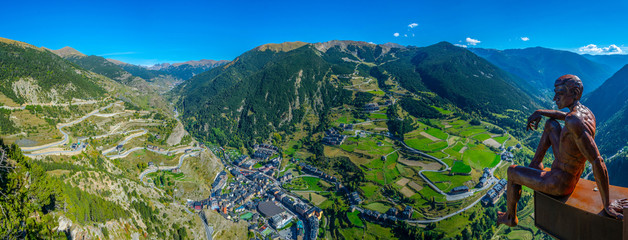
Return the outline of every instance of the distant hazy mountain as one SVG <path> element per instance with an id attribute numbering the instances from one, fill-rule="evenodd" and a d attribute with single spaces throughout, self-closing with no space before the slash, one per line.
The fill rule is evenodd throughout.
<path id="1" fill-rule="evenodd" d="M 607 120 L 626 104 L 628 100 L 628 65 L 626 65 L 607 80 L 598 88 L 592 92 L 584 96 L 582 102 L 594 112 L 598 123 L 602 123 Z"/>
<path id="2" fill-rule="evenodd" d="M 585 106 L 589 107 L 596 117 L 598 128 L 598 132 L 596 136 L 596 140 L 602 153 L 609 155 L 613 155 L 620 149 L 628 145 L 628 112 L 628 64 L 607 80 L 597 89 L 584 97 L 582 101 Z"/>
<path id="3" fill-rule="evenodd" d="M 628 54 L 603 55 L 595 55 L 585 54 L 581 56 L 583 56 L 588 59 L 595 62 L 606 66 L 613 72 L 619 71 L 619 70 L 627 64 L 628 64 Z"/>
<path id="4" fill-rule="evenodd" d="M 182 118 L 192 132 L 201 138 L 220 139 L 227 135 L 232 139 L 249 140 L 264 140 L 275 130 L 290 131 L 292 124 L 301 120 L 308 108 L 318 114 L 328 108 L 342 104 L 351 99 L 342 87 L 343 81 L 349 81 L 351 74 L 385 80 L 389 77 L 397 81 L 405 88 L 416 93 L 433 92 L 463 109 L 474 112 L 491 113 L 502 113 L 508 109 L 523 111 L 538 106 L 532 98 L 522 90 L 508 74 L 473 53 L 445 42 L 424 48 L 381 45 L 352 41 L 331 41 L 312 44 L 300 42 L 263 45 L 241 55 L 227 65 L 197 75 L 174 90 L 180 98 L 178 106 L 183 110 Z"/>
<path id="5" fill-rule="evenodd" d="M 198 61 L 189 61 L 181 63 L 175 63 L 171 64 L 169 63 L 165 63 L 157 64 L 147 68 L 150 70 L 155 70 L 163 72 L 172 75 L 181 79 L 186 80 L 191 78 L 196 75 L 209 70 L 215 67 L 223 65 L 228 63 L 230 61 L 224 60 L 217 61 L 213 60 L 202 59 Z"/>
<path id="6" fill-rule="evenodd" d="M 559 77 L 565 74 L 574 74 L 580 77 L 585 85 L 584 92 L 587 93 L 592 91 L 602 84 L 604 81 L 614 73 L 611 69 L 599 63 L 592 61 L 581 55 L 571 52 L 537 47 L 533 48 L 499 50 L 491 49 L 469 48 L 469 50 L 482 57 L 501 68 L 517 76 L 521 79 L 540 89 L 547 91 L 553 89 L 554 81 Z"/>
<path id="7" fill-rule="evenodd" d="M 33 46 L 29 44 L 3 38 L 0 38 L 0 78 L 2 82 L 0 89 L 1 94 L 16 103 L 38 103 L 55 101 L 60 102 L 70 101 L 73 98 L 80 98 L 85 99 L 99 97 L 103 96 L 106 92 L 98 83 L 100 81 L 98 77 L 82 69 L 58 56 L 46 49 Z M 77 54 L 66 48 L 63 52 L 70 55 Z"/>
<path id="8" fill-rule="evenodd" d="M 105 76 L 109 78 L 117 81 L 123 83 L 127 83 L 133 80 L 136 77 L 134 76 L 119 66 L 113 63 L 102 57 L 93 55 L 88 56 L 70 47 L 65 47 L 58 50 L 51 50 L 56 54 L 80 66 L 85 69 Z"/>

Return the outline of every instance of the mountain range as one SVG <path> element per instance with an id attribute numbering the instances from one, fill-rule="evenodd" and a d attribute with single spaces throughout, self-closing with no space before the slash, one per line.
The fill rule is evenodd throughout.
<path id="1" fill-rule="evenodd" d="M 0 79 L 2 79 L 2 86 L 0 86 L 0 92 L 3 97 L 3 104 L 8 105 L 31 103 L 68 102 L 75 98 L 87 99 L 101 97 L 108 93 L 102 82 L 107 81 L 69 62 L 45 49 L 21 42 L 0 38 Z"/>
<path id="2" fill-rule="evenodd" d="M 176 225 L 188 221 L 179 216 L 186 208 L 174 196 L 186 191 L 196 191 L 205 198 L 209 184 L 189 186 L 193 179 L 207 183 L 215 179 L 203 172 L 188 173 L 190 169 L 218 171 L 224 167 L 214 156 L 190 165 L 182 165 L 183 158 L 157 156 L 158 150 L 131 155 L 152 164 L 162 161 L 178 161 L 186 182 L 177 193 L 160 191 L 156 181 L 149 187 L 137 181 L 137 175 L 147 167 L 104 157 L 102 150 L 90 145 L 101 144 L 112 149 L 127 131 L 118 129 L 124 124 L 131 126 L 146 123 L 147 130 L 133 132 L 133 136 L 149 135 L 141 140 L 123 141 L 142 149 L 149 141 L 151 147 L 175 132 L 188 132 L 202 143 L 216 143 L 214 151 L 222 146 L 248 150 L 255 144 L 272 142 L 290 135 L 320 133 L 330 128 L 329 111 L 349 111 L 353 119 L 375 95 L 383 102 L 393 102 L 386 112 L 369 115 L 391 119 L 377 130 L 403 136 L 403 131 L 393 131 L 390 123 L 398 122 L 408 128 L 423 127 L 441 135 L 445 143 L 451 136 L 442 131 L 440 120 L 468 122 L 483 131 L 504 129 L 513 137 L 523 140 L 526 117 L 537 108 L 551 108 L 549 99 L 555 78 L 566 73 L 578 74 L 585 82 L 585 93 L 582 102 L 595 113 L 598 126 L 596 137 L 600 150 L 607 157 L 612 184 L 628 186 L 625 170 L 628 166 L 626 154 L 618 151 L 628 145 L 628 83 L 628 59 L 623 56 L 609 57 L 580 55 L 564 51 L 542 48 L 499 50 L 460 47 L 444 42 L 424 47 L 404 46 L 392 43 L 378 44 L 356 41 L 331 41 L 319 43 L 291 42 L 261 45 L 242 54 L 232 61 L 205 60 L 158 64 L 150 67 L 139 66 L 97 56 L 83 54 L 69 46 L 55 51 L 0 37 L 0 103 L 7 108 L 0 111 L 0 133 L 29 136 L 40 126 L 57 139 L 60 121 L 62 115 L 75 110 L 90 113 L 90 108 L 67 105 L 19 107 L 26 103 L 69 103 L 77 99 L 95 100 L 103 112 L 92 118 L 93 122 L 67 128 L 74 133 L 107 137 L 110 129 L 115 140 L 89 139 L 89 152 L 67 157 L 57 157 L 34 161 L 23 156 L 17 145 L 7 146 L 0 139 L 0 145 L 18 167 L 12 174 L 0 167 L 0 186 L 10 183 L 24 188 L 0 188 L 2 203 L 21 215 L 12 217 L 15 228 L 26 229 L 35 239 L 45 234 L 32 219 L 37 215 L 37 222 L 57 226 L 49 214 L 69 210 L 76 225 L 94 226 L 93 234 L 107 236 L 106 229 L 116 229 L 118 236 L 130 237 L 129 231 L 139 236 L 163 238 L 185 236 L 187 227 L 203 230 L 200 221 Z M 22 118 L 38 119 L 37 126 L 21 129 L 12 126 L 13 110 Z M 295 143 L 313 148 L 314 155 L 325 156 L 325 149 L 321 144 L 303 143 L 322 136 L 316 135 Z M 110 192 L 107 187 L 91 179 L 104 179 L 108 182 L 119 182 L 120 191 Z M 333 167 L 353 166 L 356 173 L 363 171 L 348 160 Z M 469 146 L 483 146 L 477 136 L 469 139 Z M 161 173 L 161 187 L 169 185 Z M 199 146 L 187 135 L 189 146 Z M 171 117 L 172 106 L 180 116 Z M 381 168 L 390 163 L 384 156 Z M 414 170 L 393 165 L 393 169 Z M 188 153 L 187 145 L 178 149 Z M 22 199 L 29 199 L 28 204 L 20 204 Z M 433 116 L 443 117 L 433 122 Z"/>
<path id="3" fill-rule="evenodd" d="M 566 74 L 573 74 L 579 76 L 585 85 L 584 94 L 591 92 L 598 87 L 615 72 L 610 67 L 588 59 L 581 55 L 571 52 L 538 47 L 533 48 L 500 50 L 476 48 L 469 48 L 469 50 L 482 57 L 499 67 L 509 72 L 532 85 L 543 93 L 552 92 L 554 81 L 559 77 Z"/>
<path id="4" fill-rule="evenodd" d="M 198 75 L 173 90 L 179 98 L 178 104 L 188 128 L 199 137 L 207 139 L 218 139 L 227 134 L 249 143 L 262 142 L 274 131 L 289 131 L 292 125 L 302 120 L 306 111 L 311 110 L 318 113 L 324 112 L 326 108 L 337 106 L 351 98 L 344 95 L 343 87 L 351 84 L 346 76 L 354 72 L 363 77 L 373 77 L 384 83 L 389 79 L 399 82 L 403 87 L 418 95 L 428 92 L 435 92 L 443 102 L 455 105 L 467 111 L 479 113 L 502 113 L 509 109 L 520 112 L 525 112 L 540 106 L 529 94 L 521 90 L 517 82 L 507 73 L 467 50 L 445 42 L 422 48 L 372 44 L 364 42 L 346 41 L 332 41 L 312 44 L 300 42 L 262 45 L 243 54 L 227 65 Z"/>

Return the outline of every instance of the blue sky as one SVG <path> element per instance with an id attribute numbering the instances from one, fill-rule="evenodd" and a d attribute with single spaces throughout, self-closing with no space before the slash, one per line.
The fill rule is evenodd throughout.
<path id="1" fill-rule="evenodd" d="M 98 55 L 136 64 L 149 65 L 164 62 L 177 62 L 202 59 L 231 60 L 246 51 L 263 44 L 289 41 L 322 42 L 332 40 L 354 40 L 378 43 L 395 42 L 403 45 L 426 46 L 442 41 L 473 47 L 504 49 L 540 46 L 551 48 L 602 54 L 620 52 L 624 54 L 628 52 L 628 1 L 618 1 L 440 1 L 317 1 L 134 1 L 97 1 L 17 1 L 3 2 L 0 17 L 0 37 L 8 38 L 54 49 L 70 46 L 88 55 Z"/>

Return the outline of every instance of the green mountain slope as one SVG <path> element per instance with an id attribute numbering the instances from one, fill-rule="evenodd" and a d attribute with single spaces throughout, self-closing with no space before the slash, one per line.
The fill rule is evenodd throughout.
<path id="1" fill-rule="evenodd" d="M 601 86 L 590 93 L 584 96 L 582 102 L 593 111 L 593 112 L 599 125 L 607 120 L 620 109 L 627 104 L 628 98 L 628 65 L 627 65 L 617 72 L 610 78 L 604 82 Z"/>
<path id="2" fill-rule="evenodd" d="M 625 126 L 628 126 L 628 104 L 624 104 L 624 106 L 620 109 L 606 121 L 602 125 L 598 127 L 598 132 L 596 135 L 596 141 L 599 146 L 600 152 L 609 156 L 615 154 L 619 150 L 628 145 L 628 128 Z"/>
<path id="3" fill-rule="evenodd" d="M 585 106 L 589 107 L 596 117 L 598 128 L 598 132 L 596 138 L 601 152 L 609 156 L 614 154 L 620 149 L 628 145 L 628 129 L 625 127 L 628 123 L 628 83 L 628 64 L 607 80 L 597 89 L 584 97 L 582 101 Z"/>
<path id="4" fill-rule="evenodd" d="M 289 52 L 276 52 L 272 50 L 251 50 L 224 67 L 216 68 L 195 77 L 181 87 L 179 106 L 183 111 L 182 121 L 201 138 L 217 140 L 223 144 L 227 141 L 254 140 L 260 141 L 267 138 L 274 131 L 290 131 L 290 124 L 301 120 L 307 108 L 318 112 L 336 103 L 340 103 L 341 90 L 332 86 L 328 75 L 331 65 L 323 59 L 312 45 L 307 45 Z"/>
<path id="5" fill-rule="evenodd" d="M 459 107 L 467 111 L 488 111 L 494 113 L 501 113 L 509 109 L 524 111 L 537 106 L 530 96 L 524 93 L 521 88 L 509 75 L 498 68 L 467 50 L 448 43 L 443 42 L 423 48 L 408 49 L 406 53 L 397 54 L 401 61 L 410 62 L 415 68 L 423 85 L 440 96 L 453 102 Z M 387 64 L 396 64 L 395 61 Z"/>
<path id="6" fill-rule="evenodd" d="M 539 89 L 551 92 L 555 80 L 559 77 L 565 74 L 574 74 L 580 77 L 584 83 L 585 87 L 585 93 L 591 92 L 603 83 L 605 79 L 611 76 L 613 72 L 610 68 L 590 60 L 576 53 L 539 47 L 532 48 L 499 50 L 492 49 L 470 48 L 469 50 L 482 57 L 499 67 L 515 75 Z"/>
<path id="7" fill-rule="evenodd" d="M 0 88 L 0 92 L 9 99 L 16 103 L 20 104 L 30 102 L 45 102 L 58 101 L 56 102 L 68 101 L 74 98 L 79 98 L 83 99 L 101 97 L 105 95 L 105 90 L 97 84 L 97 77 L 75 65 L 52 53 L 42 48 L 38 48 L 28 44 L 2 38 L 0 38 L 0 80 L 3 84 Z"/>
<path id="8" fill-rule="evenodd" d="M 80 66 L 85 69 L 105 76 L 109 78 L 117 81 L 123 83 L 127 83 L 133 80 L 135 77 L 117 65 L 109 61 L 102 57 L 93 55 L 87 56 L 79 56 L 73 55 L 65 57 L 68 60 Z"/>
<path id="9" fill-rule="evenodd" d="M 512 124 L 504 125 L 516 125 L 512 118 L 500 114 L 526 112 L 539 106 L 532 98 L 518 87 L 508 74 L 470 52 L 447 43 L 442 43 L 423 48 L 403 48 L 349 41 L 331 41 L 317 44 L 291 43 L 264 45 L 245 53 L 229 64 L 198 75 L 175 90 L 174 94 L 180 96 L 178 104 L 188 128 L 202 138 L 216 140 L 224 144 L 230 139 L 238 144 L 259 142 L 269 138 L 272 132 L 294 131 L 292 125 L 301 121 L 307 111 L 320 114 L 327 108 L 351 102 L 351 96 L 343 87 L 349 87 L 351 80 L 349 74 L 376 78 L 380 87 L 385 87 L 387 79 L 398 81 L 404 88 L 420 95 L 431 91 L 441 97 L 436 100 L 452 103 L 466 111 L 485 114 L 489 118 L 510 120 Z"/>

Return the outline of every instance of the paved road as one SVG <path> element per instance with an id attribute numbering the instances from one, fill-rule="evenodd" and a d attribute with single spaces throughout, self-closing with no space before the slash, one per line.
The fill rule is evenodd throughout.
<path id="1" fill-rule="evenodd" d="M 204 148 L 196 147 L 195 148 L 191 148 L 192 152 L 187 153 L 180 156 L 178 165 L 172 166 L 168 166 L 152 167 L 143 171 L 140 175 L 140 181 L 143 182 L 143 179 L 147 174 L 159 171 L 167 171 L 175 169 L 180 168 L 182 164 L 184 159 L 195 154 L 200 154 L 200 152 L 202 152 L 197 150 L 202 150 Z"/>
<path id="2" fill-rule="evenodd" d="M 69 135 L 65 132 L 63 130 L 64 127 L 70 126 L 83 121 L 84 120 L 93 115 L 112 106 L 113 106 L 114 102 L 104 107 L 93 111 L 80 118 L 75 120 L 68 123 L 62 124 L 57 126 L 57 128 L 64 136 L 62 141 L 56 142 L 39 146 L 31 147 L 25 147 L 21 148 L 23 152 L 31 152 L 41 150 L 48 148 L 57 146 L 62 145 L 67 143 L 69 139 Z"/>

